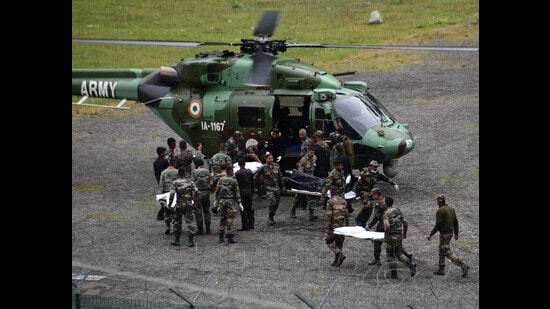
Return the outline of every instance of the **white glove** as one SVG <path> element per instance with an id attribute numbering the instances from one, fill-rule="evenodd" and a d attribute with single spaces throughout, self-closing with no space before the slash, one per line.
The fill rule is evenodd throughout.
<path id="1" fill-rule="evenodd" d="M 243 207 L 242 203 L 239 203 L 240 210 L 243 211 L 244 211 L 244 207 Z"/>
<path id="2" fill-rule="evenodd" d="M 276 160 L 276 162 L 280 162 L 282 158 L 281 156 L 278 156 Z"/>
<path id="3" fill-rule="evenodd" d="M 399 188 L 397 184 L 395 183 L 393 186 L 393 188 L 397 191 L 399 191 Z"/>

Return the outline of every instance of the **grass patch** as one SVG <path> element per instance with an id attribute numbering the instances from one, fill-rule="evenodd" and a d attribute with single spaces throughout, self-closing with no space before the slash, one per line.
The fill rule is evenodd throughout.
<path id="1" fill-rule="evenodd" d="M 72 189 L 72 194 L 85 192 L 96 191 L 104 190 L 107 187 L 104 185 L 82 185 L 80 186 L 73 186 Z"/>

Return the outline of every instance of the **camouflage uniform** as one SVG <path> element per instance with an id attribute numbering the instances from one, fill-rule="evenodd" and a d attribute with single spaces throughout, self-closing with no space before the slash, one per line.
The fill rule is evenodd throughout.
<path id="1" fill-rule="evenodd" d="M 269 217 L 268 222 L 270 226 L 276 223 L 274 220 L 274 216 L 279 206 L 280 198 L 280 190 L 286 190 L 285 186 L 282 172 L 278 163 L 271 163 L 274 165 L 271 166 L 266 163 L 255 173 L 254 180 L 257 184 L 259 178 L 263 176 L 263 183 L 265 187 L 267 197 L 269 204 Z"/>
<path id="2" fill-rule="evenodd" d="M 165 193 L 170 192 L 170 189 L 173 182 L 178 179 L 178 170 L 174 166 L 170 166 L 162 171 L 160 176 L 157 194 L 161 194 Z M 159 200 L 159 202 L 162 206 L 164 210 L 164 220 L 166 227 L 165 234 L 170 234 L 170 224 L 174 218 L 173 213 L 173 209 L 167 205 L 167 201 L 163 199 Z"/>
<path id="3" fill-rule="evenodd" d="M 225 153 L 219 152 L 215 154 L 214 154 L 211 159 L 211 172 L 214 174 L 218 174 L 222 173 L 222 171 L 220 167 L 221 162 L 226 162 L 227 166 L 231 166 L 232 165 L 232 161 L 230 156 Z"/>
<path id="4" fill-rule="evenodd" d="M 390 278 L 397 278 L 397 264 L 395 261 L 395 257 L 404 264 L 408 266 L 411 272 L 411 276 L 414 276 L 416 271 L 416 265 L 411 262 L 404 252 L 402 241 L 407 236 L 408 224 L 407 220 L 399 209 L 391 206 L 387 201 L 388 207 L 383 216 L 383 223 L 385 232 L 384 237 L 384 241 L 386 244 L 386 259 L 389 265 L 391 271 Z M 389 202 L 390 197 L 385 199 Z"/>
<path id="5" fill-rule="evenodd" d="M 175 232 L 175 241 L 171 244 L 179 246 L 180 236 L 182 232 L 183 217 L 185 218 L 186 228 L 186 233 L 189 238 L 189 245 L 190 247 L 194 246 L 193 237 L 195 230 L 195 226 L 196 224 L 194 214 L 194 201 L 199 191 L 191 179 L 185 177 L 183 173 L 179 173 L 179 178 L 172 183 L 170 191 L 171 193 L 175 193 L 175 196 L 170 198 L 177 198 L 176 206 L 174 210 L 175 214 L 174 226 Z"/>
<path id="6" fill-rule="evenodd" d="M 192 172 L 191 174 L 192 169 L 192 165 L 191 164 L 194 156 L 192 152 L 189 150 L 180 151 L 178 164 L 176 166 L 177 169 L 183 168 L 185 173 L 185 177 L 191 178 Z"/>
<path id="7" fill-rule="evenodd" d="M 337 195 L 328 200 L 325 212 L 325 218 L 324 218 L 326 230 L 325 231 L 325 241 L 330 250 L 335 254 L 335 259 L 332 265 L 338 267 L 344 261 L 345 257 L 342 253 L 343 244 L 345 239 L 345 235 L 334 234 L 334 228 L 348 226 L 348 213 L 346 200 L 342 197 Z"/>
<path id="8" fill-rule="evenodd" d="M 222 173 L 219 178 L 216 186 L 215 197 L 218 202 L 218 214 L 220 215 L 219 232 L 219 241 L 223 242 L 225 230 L 227 229 L 227 233 L 228 243 L 233 243 L 234 230 L 234 221 L 236 217 L 236 209 L 235 207 L 241 203 L 240 193 L 237 181 L 233 176 L 229 176 L 225 173 Z"/>
<path id="9" fill-rule="evenodd" d="M 447 258 L 453 263 L 461 268 L 463 272 L 462 277 L 466 276 L 470 267 L 460 260 L 460 259 L 457 255 L 453 253 L 450 247 L 450 242 L 454 234 L 456 239 L 458 239 L 459 229 L 459 225 L 454 208 L 447 204 L 443 195 L 439 195 L 437 199 L 439 207 L 436 213 L 436 223 L 428 236 L 428 240 L 439 231 L 439 269 L 433 274 L 441 275 L 445 275 L 444 271 L 445 263 L 445 258 Z"/>
<path id="10" fill-rule="evenodd" d="M 340 172 L 335 169 L 333 169 L 329 174 L 326 179 L 323 189 L 323 194 L 321 198 L 321 203 L 324 205 L 326 201 L 327 197 L 326 193 L 330 187 L 331 186 L 336 186 L 338 190 L 338 194 L 342 197 L 344 197 L 345 176 L 343 171 Z"/>
<path id="11" fill-rule="evenodd" d="M 226 141 L 227 147 L 227 155 L 229 155 L 232 161 L 232 164 L 236 163 L 240 151 L 239 149 L 239 145 L 234 136 L 232 136 Z"/>
<path id="12" fill-rule="evenodd" d="M 362 196 L 366 192 L 370 192 L 374 187 L 377 181 L 383 181 L 389 183 L 393 185 L 393 181 L 388 177 L 382 173 L 377 171 L 373 172 L 368 169 L 368 167 L 366 167 L 361 170 L 360 174 L 360 178 L 357 183 L 356 189 L 355 191 L 357 196 Z"/>
<path id="13" fill-rule="evenodd" d="M 313 176 L 316 166 L 317 158 L 316 154 L 309 158 L 306 150 L 306 154 L 302 157 L 298 163 L 298 171 L 308 174 Z M 306 202 L 310 211 L 310 218 L 308 218 L 312 221 L 318 218 L 313 216 L 313 212 L 319 202 L 319 198 L 315 196 L 311 195 L 305 195 Z M 300 198 L 304 194 L 296 194 L 294 198 L 293 206 L 292 207 L 290 217 L 292 218 L 296 218 L 295 211 L 299 204 Z"/>
<path id="14" fill-rule="evenodd" d="M 198 188 L 199 192 L 197 195 L 195 206 L 195 218 L 198 230 L 198 235 L 201 235 L 203 230 L 203 219 L 206 230 L 206 234 L 211 234 L 210 224 L 211 226 L 210 201 L 210 186 L 212 177 L 210 171 L 201 166 L 193 170 L 193 179 L 197 188 Z"/>

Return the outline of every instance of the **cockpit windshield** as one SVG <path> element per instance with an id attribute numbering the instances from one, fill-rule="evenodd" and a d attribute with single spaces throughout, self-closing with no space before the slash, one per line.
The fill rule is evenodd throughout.
<path id="1" fill-rule="evenodd" d="M 392 115 L 380 103 L 375 97 L 368 93 L 355 96 L 343 98 L 334 102 L 334 107 L 337 114 L 361 136 L 364 136 L 368 129 L 378 124 L 386 126 L 392 125 L 395 121 Z"/>

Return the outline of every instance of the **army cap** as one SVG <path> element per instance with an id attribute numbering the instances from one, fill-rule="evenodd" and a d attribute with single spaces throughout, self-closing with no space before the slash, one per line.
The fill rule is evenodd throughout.
<path id="1" fill-rule="evenodd" d="M 445 203 L 446 199 L 444 195 L 442 194 L 441 194 L 437 196 L 437 200 L 438 202 L 442 202 Z"/>
<path id="2" fill-rule="evenodd" d="M 315 133 L 315 135 L 319 136 L 317 137 L 322 137 L 323 135 L 323 131 L 319 130 L 318 129 Z"/>
<path id="3" fill-rule="evenodd" d="M 193 159 L 193 164 L 194 162 L 195 166 L 200 166 L 204 164 L 204 162 L 202 158 L 198 157 L 197 157 Z"/>
<path id="4" fill-rule="evenodd" d="M 369 163 L 369 165 L 376 166 L 378 166 L 378 162 L 375 160 L 371 160 Z"/>
<path id="5" fill-rule="evenodd" d="M 381 190 L 378 188 L 374 188 L 371 190 L 371 194 L 376 194 L 374 193 L 381 195 Z"/>
<path id="6" fill-rule="evenodd" d="M 234 131 L 233 135 L 236 137 L 241 138 L 243 138 L 243 135 L 241 131 Z"/>

